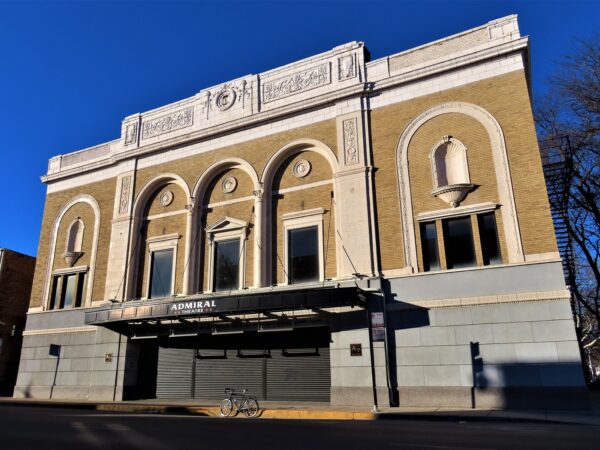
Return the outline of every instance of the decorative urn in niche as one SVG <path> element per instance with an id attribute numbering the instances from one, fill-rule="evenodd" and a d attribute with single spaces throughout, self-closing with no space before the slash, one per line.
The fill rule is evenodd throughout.
<path id="1" fill-rule="evenodd" d="M 433 190 L 432 193 L 433 196 L 438 198 L 447 203 L 452 207 L 456 207 L 463 201 L 469 191 L 470 192 L 475 186 L 470 183 L 460 183 L 456 184 L 443 186 Z"/>
<path id="2" fill-rule="evenodd" d="M 83 255 L 83 252 L 73 251 L 66 251 L 63 255 L 64 258 L 69 267 L 73 267 L 73 266 L 78 259 Z"/>

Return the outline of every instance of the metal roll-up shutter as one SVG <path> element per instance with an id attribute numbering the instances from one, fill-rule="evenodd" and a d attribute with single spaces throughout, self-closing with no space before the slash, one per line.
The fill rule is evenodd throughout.
<path id="1" fill-rule="evenodd" d="M 267 389 L 266 400 L 300 401 L 318 401 L 329 402 L 331 381 L 330 372 L 330 355 L 329 348 L 319 348 L 295 349 L 286 351 L 280 350 L 271 350 L 271 357 L 267 360 L 266 383 Z"/>
<path id="2" fill-rule="evenodd" d="M 240 394 L 244 388 L 248 389 L 248 393 L 255 396 L 259 399 L 264 399 L 264 368 L 266 351 L 260 350 L 244 350 L 239 353 L 235 350 L 225 350 L 199 349 L 195 366 L 195 386 L 194 399 L 224 399 L 224 390 L 228 387 L 233 388 Z"/>
<path id="3" fill-rule="evenodd" d="M 156 388 L 156 398 L 175 399 L 183 398 L 188 399 L 192 397 L 193 367 L 194 350 L 190 349 L 168 348 L 160 347 L 158 354 L 157 383 Z"/>

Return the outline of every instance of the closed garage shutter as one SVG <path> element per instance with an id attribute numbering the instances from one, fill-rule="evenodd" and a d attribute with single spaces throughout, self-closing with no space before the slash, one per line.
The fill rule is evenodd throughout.
<path id="1" fill-rule="evenodd" d="M 224 399 L 224 389 L 230 387 L 241 393 L 243 388 L 248 389 L 248 393 L 255 396 L 259 399 L 264 399 L 263 384 L 264 360 L 265 362 L 264 351 L 242 351 L 240 355 L 236 350 L 211 350 L 199 349 L 196 362 L 194 399 Z"/>
<path id="2" fill-rule="evenodd" d="M 156 397 L 172 399 L 177 398 L 182 398 L 189 399 L 192 395 L 192 378 L 194 350 L 190 349 L 168 348 L 160 347 L 158 361 Z"/>
<path id="3" fill-rule="evenodd" d="M 209 343 L 205 337 L 202 343 L 198 340 L 177 341 L 178 345 L 184 348 L 159 347 L 157 378 L 157 398 L 189 398 L 213 400 L 224 398 L 224 388 L 231 387 L 239 393 L 245 388 L 258 399 L 280 401 L 318 401 L 329 402 L 331 381 L 330 368 L 329 335 L 328 330 L 307 329 L 274 336 L 271 332 L 260 335 L 244 335 L 244 341 L 216 339 Z M 242 342 L 247 348 L 239 350 L 235 348 Z M 299 342 L 303 342 L 302 348 L 294 348 Z"/>
<path id="4" fill-rule="evenodd" d="M 267 360 L 267 378 L 266 383 L 268 400 L 295 401 L 319 401 L 330 402 L 330 367 L 329 348 L 296 349 L 286 351 L 276 350 L 271 351 L 271 358 Z"/>

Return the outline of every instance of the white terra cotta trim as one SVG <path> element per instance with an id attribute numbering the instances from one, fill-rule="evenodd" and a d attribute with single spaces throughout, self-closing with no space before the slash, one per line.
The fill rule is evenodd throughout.
<path id="1" fill-rule="evenodd" d="M 22 335 L 25 336 L 48 335 L 56 334 L 71 333 L 90 332 L 94 332 L 98 330 L 98 327 L 94 326 L 79 326 L 81 327 L 61 328 L 49 329 L 31 330 L 27 330 L 23 331 Z"/>
<path id="2" fill-rule="evenodd" d="M 77 203 L 86 203 L 94 210 L 94 226 L 88 278 L 82 306 L 89 306 L 91 302 L 93 290 L 99 231 L 99 227 L 101 216 L 99 205 L 93 196 L 86 194 L 80 194 L 72 199 L 62 207 L 56 218 L 52 229 L 50 249 L 48 264 L 46 270 L 42 303 L 42 308 L 47 311 L 50 292 L 50 286 L 52 279 L 52 269 L 54 265 L 54 261 L 58 236 L 58 232 L 62 219 L 68 210 Z"/>
<path id="3" fill-rule="evenodd" d="M 554 261 L 561 260 L 560 253 L 558 252 L 548 252 L 544 253 L 529 254 L 525 255 L 525 262 Z"/>
<path id="4" fill-rule="evenodd" d="M 323 180 L 296 186 L 282 189 L 275 191 L 273 191 L 273 195 L 283 194 L 312 188 L 332 184 L 334 180 L 328 179 L 330 180 Z"/>
<path id="5" fill-rule="evenodd" d="M 414 135 L 420 127 L 428 121 L 440 115 L 452 113 L 465 114 L 479 121 L 485 128 L 490 139 L 498 188 L 499 203 L 502 205 L 501 210 L 509 263 L 515 263 L 524 262 L 524 257 L 515 203 L 504 135 L 498 122 L 489 112 L 477 105 L 461 102 L 450 102 L 437 105 L 427 110 L 415 118 L 406 128 L 400 137 L 397 147 L 397 158 L 398 188 L 403 234 L 405 258 L 405 264 L 414 272 L 418 272 L 416 243 L 408 162 L 408 148 Z"/>
<path id="6" fill-rule="evenodd" d="M 499 205 L 492 202 L 487 202 L 483 203 L 458 207 L 454 208 L 449 208 L 425 212 L 417 214 L 417 221 L 421 222 L 452 217 L 468 215 L 476 213 L 482 213 L 495 210 Z"/>
<path id="7" fill-rule="evenodd" d="M 180 210 L 177 210 L 169 212 L 161 213 L 148 216 L 146 218 L 148 221 L 174 216 L 188 213 L 188 210 L 184 209 Z"/>
<path id="8" fill-rule="evenodd" d="M 70 268 L 58 269 L 53 271 L 52 274 L 54 276 L 56 275 L 73 274 L 77 273 L 86 272 L 89 270 L 89 266 L 85 265 L 83 266 L 77 266 Z"/>

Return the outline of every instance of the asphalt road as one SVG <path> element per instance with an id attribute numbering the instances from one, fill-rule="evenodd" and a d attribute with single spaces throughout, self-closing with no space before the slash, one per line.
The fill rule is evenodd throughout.
<path id="1" fill-rule="evenodd" d="M 419 450 L 562 449 L 597 449 L 600 442 L 600 427 L 541 423 L 492 423 L 470 422 L 464 423 L 397 420 L 383 421 L 307 421 L 217 418 L 189 416 L 100 413 L 86 410 L 23 406 L 0 406 L 0 450 L 59 449 L 115 449 L 165 450 L 176 449 L 272 449 L 283 450 L 308 449 L 312 450 L 361 449 L 375 450 L 386 449 L 394 450 L 411 449 Z"/>

